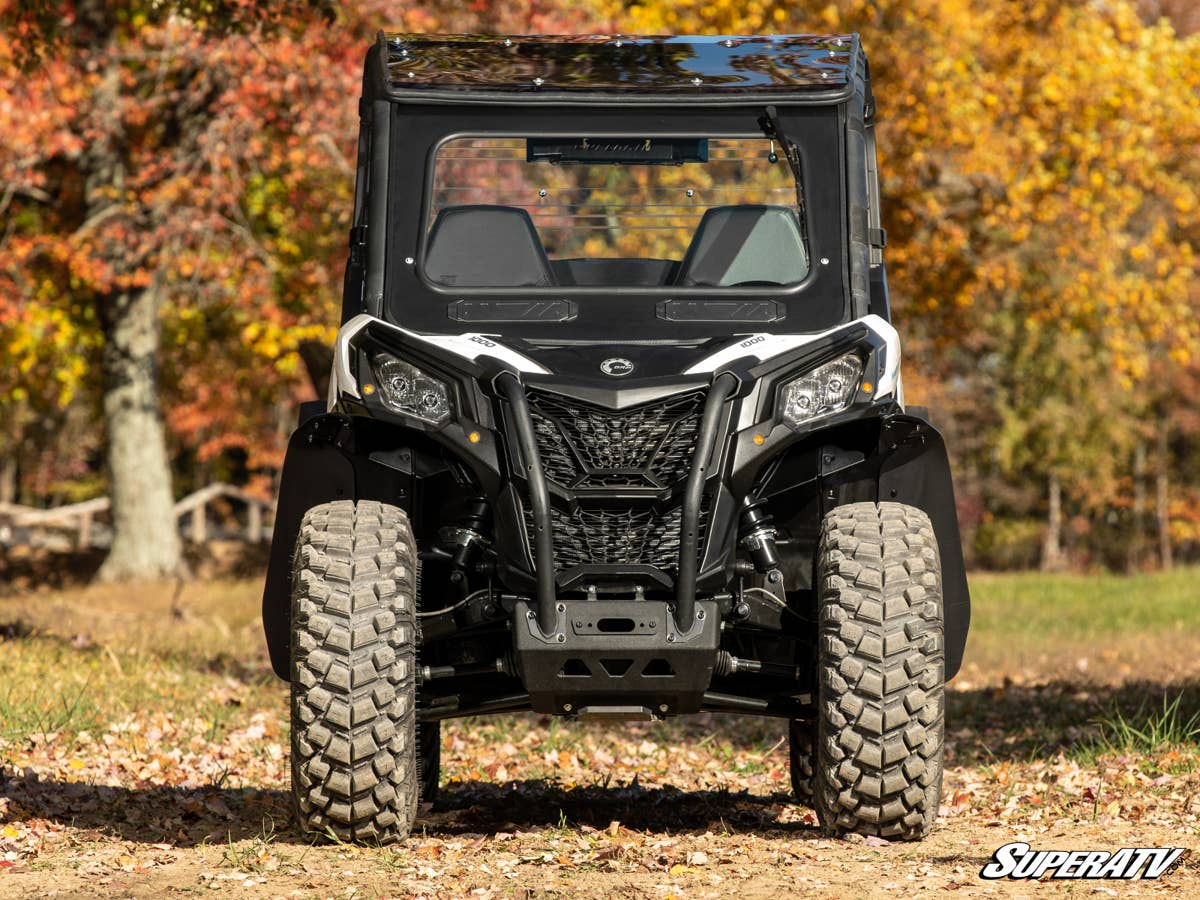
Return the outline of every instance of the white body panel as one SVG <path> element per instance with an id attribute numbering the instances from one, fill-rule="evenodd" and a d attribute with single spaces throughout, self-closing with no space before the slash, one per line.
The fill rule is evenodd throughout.
<path id="1" fill-rule="evenodd" d="M 367 314 L 360 314 L 341 327 L 337 337 L 328 406 L 332 410 L 340 396 L 362 399 L 350 366 L 350 341 L 365 327 L 372 324 L 384 327 L 473 361 L 481 357 L 492 357 L 522 373 L 551 374 L 543 365 L 487 336 L 475 333 L 456 335 L 425 335 L 399 327 Z M 900 342 L 896 329 L 881 317 L 872 314 L 816 334 L 777 335 L 766 333 L 751 334 L 739 341 L 712 354 L 689 368 L 682 374 L 693 375 L 709 373 L 739 359 L 751 356 L 761 362 L 857 325 L 864 325 L 884 340 L 886 348 L 884 371 L 875 389 L 875 396 L 880 399 L 894 394 L 903 406 L 900 378 Z M 752 415 L 755 403 L 743 404 L 743 416 Z"/>
<path id="2" fill-rule="evenodd" d="M 493 357 L 523 373 L 549 374 L 549 370 L 525 356 L 481 334 L 472 333 L 457 335 L 425 335 L 399 327 L 367 314 L 361 314 L 346 322 L 340 329 L 336 340 L 333 369 L 327 406 L 332 411 L 340 395 L 361 399 L 357 384 L 350 367 L 350 341 L 364 328 L 372 324 L 392 330 L 450 352 L 472 362 L 482 356 Z"/>

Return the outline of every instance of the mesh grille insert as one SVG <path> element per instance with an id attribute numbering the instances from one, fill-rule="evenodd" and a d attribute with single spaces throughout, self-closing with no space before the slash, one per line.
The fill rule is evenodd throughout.
<path id="1" fill-rule="evenodd" d="M 665 571 L 674 571 L 678 569 L 681 508 L 677 506 L 661 513 L 651 508 L 631 509 L 604 509 L 579 507 L 572 514 L 555 508 L 550 511 L 556 564 L 560 571 L 581 565 L 650 565 Z M 709 505 L 706 497 L 700 509 L 698 556 L 702 556 L 707 533 Z M 532 514 L 527 509 L 525 513 L 527 533 L 533 534 Z"/>
<path id="2" fill-rule="evenodd" d="M 623 410 L 612 410 L 546 392 L 530 390 L 528 397 L 545 477 L 565 488 L 642 487 L 652 488 L 671 486 L 686 477 L 697 439 L 705 391 L 693 391 Z"/>

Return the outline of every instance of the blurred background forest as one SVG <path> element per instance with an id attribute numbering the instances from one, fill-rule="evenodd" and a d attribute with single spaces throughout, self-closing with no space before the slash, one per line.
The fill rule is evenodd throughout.
<path id="1" fill-rule="evenodd" d="M 675 33 L 862 32 L 876 86 L 889 270 L 909 401 L 930 406 L 953 454 L 966 553 L 974 568 L 1151 568 L 1200 557 L 1200 290 L 1194 277 L 1200 234 L 1200 11 L 1194 0 L 745 0 L 451 2 L 255 4 L 249 0 L 123 0 L 34 4 L 0 0 L 0 510 L 53 507 L 113 494 L 116 470 L 133 470 L 137 493 L 171 502 L 207 485 L 227 482 L 269 502 L 299 402 L 319 397 L 338 314 L 349 223 L 361 58 L 376 31 Z M 168 565 L 132 554 L 109 575 L 159 574 Z"/>

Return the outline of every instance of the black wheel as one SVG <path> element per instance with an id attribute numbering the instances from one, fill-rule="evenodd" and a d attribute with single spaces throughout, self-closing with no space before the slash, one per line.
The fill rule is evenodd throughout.
<path id="1" fill-rule="evenodd" d="M 417 555 L 407 517 L 402 510 L 375 502 L 337 501 L 312 508 L 303 519 L 294 556 L 291 649 L 292 786 L 300 825 L 307 834 L 335 836 L 338 840 L 386 843 L 407 837 L 415 817 L 420 786 L 415 725 L 415 578 Z"/>
<path id="2" fill-rule="evenodd" d="M 790 720 L 789 729 L 790 770 L 792 787 L 797 803 L 811 809 L 815 809 L 814 782 L 817 754 L 816 727 L 813 722 L 800 720 Z"/>
<path id="3" fill-rule="evenodd" d="M 944 654 L 941 573 L 937 544 L 929 518 L 922 511 L 899 503 L 856 503 L 832 510 L 823 520 L 818 562 L 819 617 L 819 719 L 815 792 L 817 811 L 824 828 L 831 833 L 851 832 L 910 840 L 924 838 L 932 829 L 940 803 L 944 733 Z"/>
<path id="4" fill-rule="evenodd" d="M 431 803 L 435 801 L 439 790 L 441 745 L 440 722 L 418 723 L 418 756 L 420 772 L 420 802 Z"/>

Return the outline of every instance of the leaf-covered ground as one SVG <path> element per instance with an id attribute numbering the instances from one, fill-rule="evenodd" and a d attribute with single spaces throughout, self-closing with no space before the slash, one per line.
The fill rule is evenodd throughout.
<path id="1" fill-rule="evenodd" d="M 981 894 L 1200 895 L 1200 854 L 1194 852 L 1157 883 L 997 883 L 980 881 L 977 872 L 998 845 L 1023 839 L 1040 848 L 1116 849 L 1123 846 L 1200 846 L 1200 748 L 1187 723 L 1200 708 L 1199 615 L 1194 571 L 1185 578 L 1113 583 L 1101 592 L 1067 579 L 986 578 L 975 581 L 977 616 L 967 666 L 948 696 L 948 760 L 941 826 L 921 845 L 824 838 L 809 811 L 790 803 L 785 729 L 771 720 L 708 716 L 658 724 L 576 725 L 529 716 L 468 720 L 443 726 L 443 791 L 410 841 L 394 849 L 307 844 L 289 821 L 285 688 L 268 674 L 258 632 L 256 583 L 148 587 L 132 595 L 111 588 L 0 598 L 0 896 L 158 896 L 201 895 L 311 897 L 701 897 L 737 894 L 745 897 Z M 1035 612 L 1057 602 L 1065 612 L 1090 607 L 1075 626 L 1047 628 Z M 1132 600 L 1150 605 L 1131 624 L 1118 612 Z M 1003 614 L 1039 592 L 1046 598 L 1017 617 Z"/>

